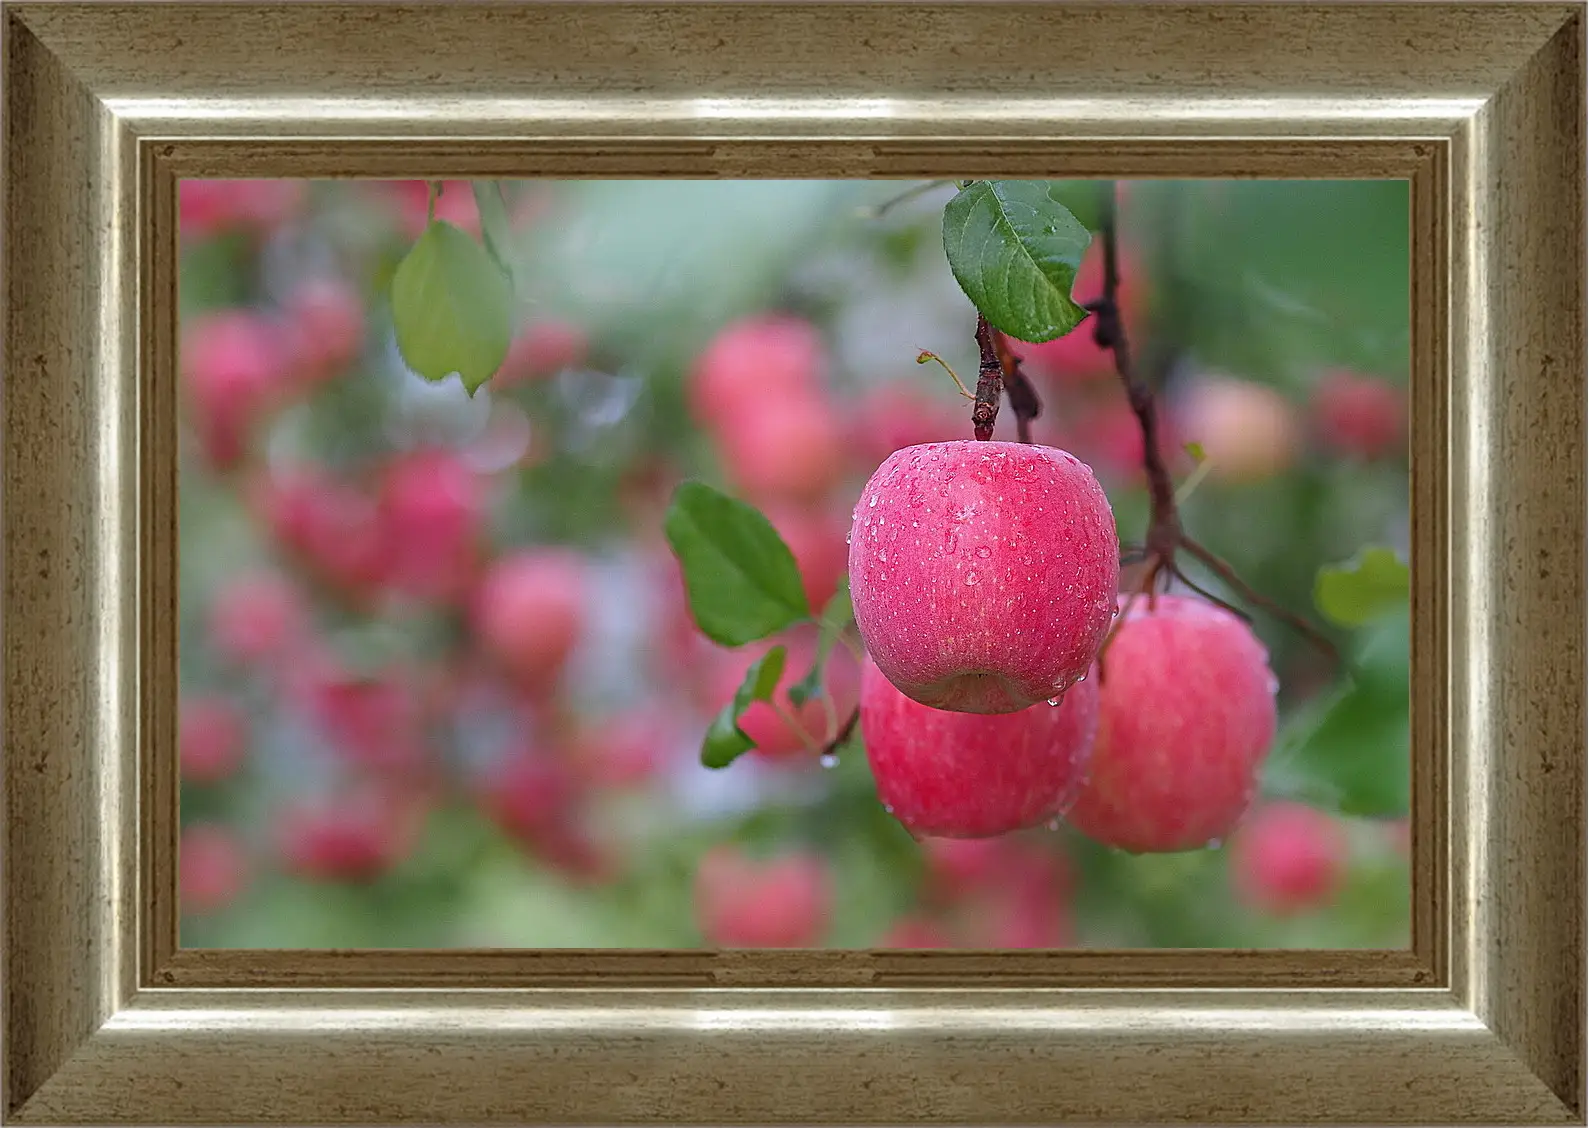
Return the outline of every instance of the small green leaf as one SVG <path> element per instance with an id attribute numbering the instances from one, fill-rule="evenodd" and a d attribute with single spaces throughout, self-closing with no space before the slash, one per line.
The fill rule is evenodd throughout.
<path id="1" fill-rule="evenodd" d="M 1202 464 L 1206 459 L 1206 453 L 1205 449 L 1201 444 L 1194 441 L 1186 443 L 1184 448 L 1195 464 Z"/>
<path id="2" fill-rule="evenodd" d="M 1317 578 L 1314 595 L 1316 606 L 1325 617 L 1342 626 L 1360 626 L 1407 601 L 1410 595 L 1410 574 L 1407 566 L 1388 548 L 1375 547 L 1365 549 L 1346 564 L 1321 568 Z"/>
<path id="3" fill-rule="evenodd" d="M 812 667 L 805 677 L 789 689 L 788 695 L 794 706 L 799 707 L 822 694 L 822 673 L 836 640 L 853 621 L 853 603 L 850 592 L 848 574 L 842 577 L 836 590 L 825 606 L 819 620 L 820 624 L 816 654 Z"/>
<path id="4" fill-rule="evenodd" d="M 507 355 L 513 328 L 513 296 L 510 283 L 485 249 L 459 228 L 444 221 L 433 221 L 396 269 L 392 282 L 392 311 L 397 344 L 407 366 L 428 381 L 440 381 L 457 372 L 470 396 L 493 376 Z"/>
<path id="5" fill-rule="evenodd" d="M 511 229 L 501 183 L 495 179 L 470 182 L 481 223 L 482 240 L 486 249 L 512 287 L 517 290 L 517 276 L 513 263 Z"/>
<path id="6" fill-rule="evenodd" d="M 793 554 L 770 523 L 757 509 L 698 481 L 686 481 L 677 488 L 664 521 L 664 532 L 682 568 L 692 617 L 701 631 L 719 645 L 734 647 L 764 638 L 812 616 Z"/>
<path id="7" fill-rule="evenodd" d="M 780 645 L 772 648 L 749 667 L 732 701 L 720 711 L 709 727 L 703 741 L 701 759 L 704 766 L 714 769 L 725 768 L 741 755 L 755 747 L 754 743 L 738 726 L 738 720 L 755 701 L 770 701 L 784 670 L 787 654 L 786 648 Z"/>
<path id="8" fill-rule="evenodd" d="M 1075 277 L 1092 235 L 1061 203 L 1059 192 L 1050 181 L 974 181 L 946 204 L 943 222 L 944 249 L 953 273 L 959 285 L 992 326 L 1021 341 L 1039 343 L 1061 337 L 1081 323 L 1088 313 L 1070 297 Z"/>
<path id="9" fill-rule="evenodd" d="M 1405 610 L 1381 618 L 1359 634 L 1353 650 L 1353 676 L 1327 697 L 1295 714 L 1277 743 L 1268 775 L 1279 792 L 1295 799 L 1337 809 L 1344 815 L 1359 817 L 1400 817 L 1407 813 L 1410 784 L 1410 734 L 1409 621 Z"/>

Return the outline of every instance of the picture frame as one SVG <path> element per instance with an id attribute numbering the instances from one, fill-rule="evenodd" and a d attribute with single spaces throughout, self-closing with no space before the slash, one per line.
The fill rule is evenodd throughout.
<path id="1" fill-rule="evenodd" d="M 468 1123 L 1585 1123 L 1585 9 L 1573 3 L 924 3 L 476 3 L 27 2 L 3 5 L 4 425 L 4 1116 L 16 1124 Z M 176 186 L 180 177 L 926 177 L 943 176 L 1407 178 L 1412 196 L 1413 934 L 1406 952 L 320 952 L 179 950 L 176 899 Z"/>

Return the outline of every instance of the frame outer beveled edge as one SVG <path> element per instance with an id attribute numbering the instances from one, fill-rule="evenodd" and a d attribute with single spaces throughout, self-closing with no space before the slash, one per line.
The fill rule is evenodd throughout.
<path id="1" fill-rule="evenodd" d="M 93 22 L 85 7 L 13 4 L 4 14 L 5 427 L 5 683 L 4 1114 L 27 1123 L 368 1119 L 509 1121 L 532 1108 L 539 1119 L 572 1123 L 653 1119 L 660 1106 L 677 1122 L 817 1121 L 1100 1120 L 1583 1122 L 1584 339 L 1582 10 L 1516 4 L 1516 13 L 1569 12 L 1569 17 L 1452 137 L 1451 479 L 1452 515 L 1451 751 L 1469 748 L 1471 767 L 1450 772 L 1450 967 L 1452 991 L 1226 993 L 934 993 L 842 991 L 800 996 L 769 991 L 446 994 L 135 991 L 142 950 L 137 888 L 153 874 L 136 843 L 137 746 L 163 740 L 142 687 L 161 659 L 137 650 L 137 612 L 159 588 L 159 538 L 130 481 L 159 489 L 158 442 L 140 446 L 139 412 L 172 407 L 173 388 L 142 385 L 135 376 L 173 343 L 148 340 L 138 364 L 137 292 L 168 283 L 138 250 L 135 130 L 99 100 L 94 74 L 40 42 L 18 11 Z M 1445 419 L 1429 383 L 1413 393 L 1425 419 Z M 1402 1101 L 1359 1072 L 1366 1051 Z M 1170 1116 L 1147 1095 L 1173 1090 L 1188 1103 Z M 1054 1077 L 1106 1073 L 1055 1095 Z M 1330 1070 L 1354 1077 L 1347 1091 L 1320 1087 Z M 893 1029 L 886 1053 L 873 1034 Z M 1498 436 L 1506 462 L 1488 459 Z"/>

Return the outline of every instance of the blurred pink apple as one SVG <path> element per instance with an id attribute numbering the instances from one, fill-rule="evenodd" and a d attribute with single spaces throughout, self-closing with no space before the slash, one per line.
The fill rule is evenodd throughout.
<path id="1" fill-rule="evenodd" d="M 378 503 L 382 537 L 388 558 L 386 581 L 391 587 L 417 598 L 445 602 L 461 597 L 473 581 L 478 564 L 485 512 L 484 483 L 458 456 L 449 451 L 431 449 L 413 452 L 395 459 L 386 467 Z"/>
<path id="2" fill-rule="evenodd" d="M 248 310 L 228 310 L 193 316 L 183 324 L 180 351 L 180 370 L 204 457 L 217 469 L 228 469 L 240 463 L 246 451 L 251 428 L 284 387 L 291 359 L 282 330 L 264 318 Z"/>
<path id="3" fill-rule="evenodd" d="M 344 882 L 369 882 L 383 875 L 412 851 L 423 825 L 426 810 L 417 795 L 378 785 L 368 784 L 289 803 L 280 812 L 277 827 L 277 846 L 286 871 L 311 879 Z"/>
<path id="4" fill-rule="evenodd" d="M 814 396 L 820 392 L 825 351 L 817 330 L 807 321 L 783 314 L 763 314 L 742 319 L 722 329 L 700 354 L 691 373 L 687 389 L 691 411 L 698 423 L 722 434 L 766 402 L 782 402 Z"/>
<path id="5" fill-rule="evenodd" d="M 1318 437 L 1327 449 L 1369 460 L 1405 449 L 1408 438 L 1405 400 L 1402 391 L 1386 381 L 1344 370 L 1337 369 L 1325 372 L 1314 387 L 1310 407 L 1312 421 Z"/>
<path id="6" fill-rule="evenodd" d="M 1345 881 L 1349 847 L 1342 826 L 1326 813 L 1298 803 L 1276 802 L 1257 809 L 1230 838 L 1231 878 L 1239 901 L 1266 914 L 1282 916 L 1320 908 L 1331 904 Z"/>
<path id="7" fill-rule="evenodd" d="M 567 321 L 548 318 L 528 323 L 515 335 L 503 364 L 492 384 L 499 387 L 510 387 L 516 384 L 552 376 L 584 363 L 588 349 L 588 338 L 583 329 Z"/>
<path id="8" fill-rule="evenodd" d="M 781 398 L 768 397 L 746 406 L 735 420 L 718 431 L 719 452 L 729 481 L 748 499 L 757 503 L 783 501 L 810 503 L 820 501 L 839 483 L 845 469 L 841 425 L 833 406 L 818 395 L 788 395 Z"/>
<path id="9" fill-rule="evenodd" d="M 221 825 L 210 823 L 195 823 L 183 829 L 178 846 L 179 889 L 181 912 L 186 915 L 204 915 L 220 911 L 233 903 L 247 884 L 249 865 L 244 848 L 234 833 Z"/>
<path id="10" fill-rule="evenodd" d="M 301 594 L 284 576 L 271 572 L 258 571 L 245 573 L 222 583 L 213 596 L 208 621 L 210 644 L 221 656 L 240 665 L 249 666 L 264 664 L 281 658 L 301 639 L 307 626 L 307 611 Z"/>
<path id="11" fill-rule="evenodd" d="M 331 276 L 309 278 L 298 285 L 285 301 L 296 381 L 312 385 L 342 374 L 358 359 L 363 347 L 365 332 L 365 312 L 363 299 L 355 288 L 342 279 Z"/>
<path id="12" fill-rule="evenodd" d="M 750 858 L 731 846 L 716 846 L 700 862 L 695 881 L 695 905 L 700 929 L 708 945 L 723 948 L 798 948 L 818 946 L 828 928 L 833 902 L 832 878 L 826 863 L 813 853 L 790 853 L 764 861 Z"/>
<path id="13" fill-rule="evenodd" d="M 771 504 L 761 510 L 790 549 L 800 570 L 807 599 L 813 613 L 820 614 L 836 590 L 848 567 L 847 522 L 842 515 L 825 508 L 812 508 L 782 504 Z"/>
<path id="14" fill-rule="evenodd" d="M 240 708 L 224 698 L 209 696 L 184 696 L 180 704 L 178 743 L 179 768 L 183 782 L 210 784 L 226 781 L 237 773 L 243 763 L 247 733 L 246 723 Z"/>
<path id="15" fill-rule="evenodd" d="M 905 448 L 889 456 L 868 482 L 854 510 L 849 571 L 857 625 L 877 668 L 908 697 L 930 707 L 985 714 L 1010 713 L 1061 695 L 1085 675 L 1112 621 L 1117 593 L 1119 542 L 1109 501 L 1089 468 L 1067 452 L 1031 444 L 960 441 Z"/>
<path id="16" fill-rule="evenodd" d="M 586 562 L 577 552 L 561 548 L 530 548 L 517 551 L 494 561 L 475 590 L 472 611 L 473 629 L 481 647 L 527 690 L 537 692 L 549 689 L 559 677 L 585 626 Z"/>
<path id="17" fill-rule="evenodd" d="M 1224 377 L 1203 377 L 1188 387 L 1179 398 L 1172 415 L 1176 432 L 1187 441 L 1199 444 L 1210 463 L 1209 476 L 1233 482 L 1250 482 L 1272 477 L 1293 466 L 1302 444 L 1301 428 L 1292 404 L 1275 388 L 1249 381 Z"/>

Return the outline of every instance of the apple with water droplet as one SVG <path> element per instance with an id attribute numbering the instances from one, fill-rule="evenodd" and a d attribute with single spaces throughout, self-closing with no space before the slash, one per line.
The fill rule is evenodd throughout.
<path id="1" fill-rule="evenodd" d="M 1079 790 L 1097 726 L 1098 699 L 1095 681 L 1082 681 L 1070 689 L 1057 707 L 1042 703 L 1014 713 L 983 715 L 934 709 L 907 698 L 869 661 L 863 668 L 859 723 L 880 800 L 912 834 L 952 838 L 987 838 L 1043 824 L 1064 814 Z"/>
<path id="2" fill-rule="evenodd" d="M 884 460 L 863 490 L 852 517 L 849 570 L 857 627 L 876 666 L 906 697 L 933 708 L 984 714 L 1013 713 L 1059 695 L 1085 676 L 1113 619 L 1119 574 L 1119 541 L 1110 502 L 1090 469 L 1066 451 L 1034 444 L 957 441 L 902 448 Z"/>

